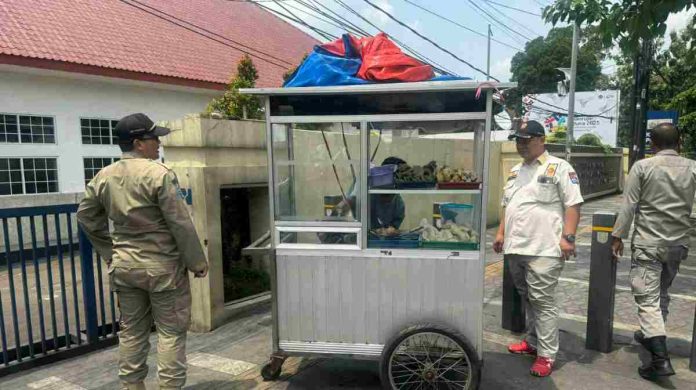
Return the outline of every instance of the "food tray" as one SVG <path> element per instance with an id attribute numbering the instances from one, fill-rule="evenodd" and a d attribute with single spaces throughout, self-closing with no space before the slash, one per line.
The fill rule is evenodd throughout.
<path id="1" fill-rule="evenodd" d="M 390 248 L 394 249 L 401 248 L 405 248 L 410 249 L 419 248 L 419 240 L 378 240 L 368 239 L 368 248 Z"/>
<path id="2" fill-rule="evenodd" d="M 368 237 L 368 247 L 377 248 L 418 248 L 419 246 L 420 233 L 409 233 L 393 236 L 381 236 L 370 233 Z"/>
<path id="3" fill-rule="evenodd" d="M 435 188 L 436 184 L 435 182 L 398 182 L 397 180 L 396 184 L 396 188 L 399 189 L 430 189 Z"/>
<path id="4" fill-rule="evenodd" d="M 449 182 L 447 183 L 437 183 L 437 188 L 440 189 L 481 189 L 481 182 L 467 183 L 463 182 L 459 182 L 453 183 L 454 182 Z"/>
<path id="5" fill-rule="evenodd" d="M 440 249 L 463 250 L 479 250 L 479 243 L 452 242 L 430 241 L 421 241 L 422 248 L 429 249 Z"/>

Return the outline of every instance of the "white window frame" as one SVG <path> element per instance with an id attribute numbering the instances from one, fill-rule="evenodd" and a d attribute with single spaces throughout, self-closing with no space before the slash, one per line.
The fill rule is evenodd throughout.
<path id="1" fill-rule="evenodd" d="M 19 144 L 34 145 L 54 145 L 58 143 L 58 137 L 57 122 L 55 116 L 51 115 L 36 114 L 22 113 L 16 113 L 0 112 L 0 115 L 11 116 L 15 116 L 16 120 L 18 141 L 14 142 L 0 141 L 0 144 L 9 145 Z M 51 118 L 53 122 L 53 142 L 26 142 L 22 141 L 22 134 L 21 130 L 20 117 L 37 117 L 44 118 Z M 34 133 L 31 133 L 32 138 Z M 44 126 L 42 122 L 42 127 Z M 45 139 L 45 134 L 43 136 Z M 31 123 L 30 126 L 31 129 Z"/>
<path id="2" fill-rule="evenodd" d="M 117 145 L 117 143 L 114 143 L 114 136 L 115 138 L 114 129 L 115 125 L 118 121 L 118 119 L 105 118 L 93 117 L 80 117 L 79 119 L 80 141 L 82 145 L 99 146 L 104 146 Z M 104 121 L 105 120 L 109 122 L 109 136 L 110 143 L 107 144 L 103 143 L 85 143 L 83 138 L 82 129 L 83 128 L 82 123 L 83 120 L 91 121 L 92 120 Z M 90 132 L 90 139 L 94 139 Z M 91 122 L 89 127 L 91 132 Z M 97 156 L 93 158 L 98 158 Z"/>
<path id="3" fill-rule="evenodd" d="M 59 158 L 56 156 L 3 156 L 2 159 L 19 159 L 20 161 L 22 193 L 18 194 L 4 194 L 0 195 L 0 198 L 11 196 L 37 196 L 49 194 L 56 194 L 60 192 L 59 162 Z M 39 159 L 50 159 L 55 160 L 55 166 L 56 176 L 55 180 L 56 186 L 56 191 L 40 192 L 28 193 L 26 186 L 27 185 L 25 164 L 23 160 L 30 159 L 34 160 Z M 46 180 L 45 182 L 48 184 L 53 181 Z M 38 183 L 35 179 L 31 183 Z M 36 172 L 35 167 L 32 171 Z M 48 168 L 44 168 L 44 170 L 48 170 Z"/>

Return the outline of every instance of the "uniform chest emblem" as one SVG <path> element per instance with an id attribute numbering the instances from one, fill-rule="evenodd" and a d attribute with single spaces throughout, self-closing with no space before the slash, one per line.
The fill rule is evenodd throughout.
<path id="1" fill-rule="evenodd" d="M 551 163 L 553 164 L 549 164 L 546 170 L 545 175 L 545 176 L 550 177 L 554 177 L 557 171 L 558 165 L 557 163 Z"/>

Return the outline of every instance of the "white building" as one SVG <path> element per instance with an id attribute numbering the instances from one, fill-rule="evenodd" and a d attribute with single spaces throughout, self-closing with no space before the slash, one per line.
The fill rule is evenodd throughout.
<path id="1" fill-rule="evenodd" d="M 147 6 L 108 0 L 77 2 L 69 0 L 5 0 L 0 8 L 0 154 L 0 208 L 75 202 L 84 190 L 85 183 L 101 168 L 120 156 L 120 151 L 113 141 L 112 129 L 118 119 L 130 113 L 143 112 L 156 121 L 178 119 L 187 114 L 202 112 L 212 98 L 219 95 L 233 75 L 237 63 L 245 53 L 250 55 L 259 72 L 258 86 L 279 86 L 282 81 L 282 74 L 296 64 L 317 41 L 252 4 L 223 1 L 150 0 L 141 3 Z"/>

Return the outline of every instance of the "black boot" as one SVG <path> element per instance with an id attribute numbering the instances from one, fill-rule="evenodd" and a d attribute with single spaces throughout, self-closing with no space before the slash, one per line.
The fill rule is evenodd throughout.
<path id="1" fill-rule="evenodd" d="M 650 338 L 644 339 L 643 343 L 652 355 L 652 360 L 648 365 L 639 368 L 639 375 L 645 379 L 654 379 L 661 376 L 670 376 L 675 374 L 675 373 L 668 355 L 666 344 L 666 336 L 657 336 Z"/>
<path id="2" fill-rule="evenodd" d="M 652 352 L 651 349 L 650 345 L 646 340 L 648 339 L 646 339 L 642 330 L 638 330 L 634 332 L 634 340 L 640 344 L 650 352 Z"/>

